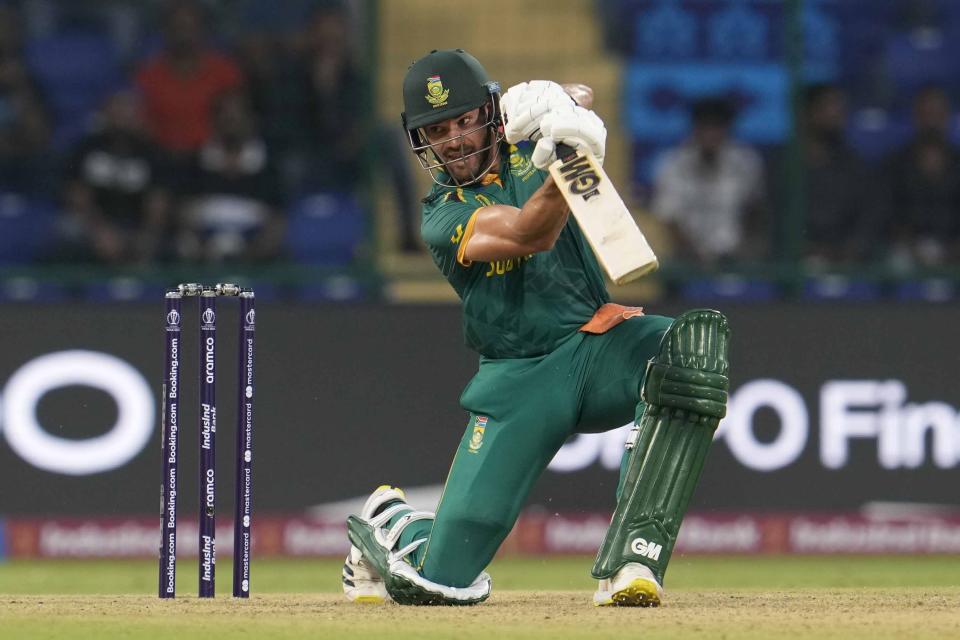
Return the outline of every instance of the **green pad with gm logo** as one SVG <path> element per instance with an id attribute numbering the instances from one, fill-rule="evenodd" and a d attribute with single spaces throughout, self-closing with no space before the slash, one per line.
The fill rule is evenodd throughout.
<path id="1" fill-rule="evenodd" d="M 685 312 L 674 321 L 663 337 L 658 355 L 649 364 L 641 392 L 646 408 L 627 443 L 630 452 L 616 509 L 592 571 L 597 579 L 609 578 L 627 563 L 636 562 L 648 566 L 661 584 L 689 501 L 698 482 L 715 431 L 725 412 L 728 387 L 728 357 L 729 329 L 724 315 L 710 309 Z"/>

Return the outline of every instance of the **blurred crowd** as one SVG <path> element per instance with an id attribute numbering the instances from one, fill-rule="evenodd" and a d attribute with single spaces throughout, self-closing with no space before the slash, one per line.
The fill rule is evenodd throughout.
<path id="1" fill-rule="evenodd" d="M 356 200 L 366 177 L 372 111 L 366 96 L 370 82 L 361 67 L 356 41 L 357 26 L 350 3 L 331 0 L 233 3 L 233 24 L 214 15 L 215 6 L 196 1 L 63 3 L 29 2 L 0 4 L 0 196 L 16 195 L 28 218 L 55 203 L 54 244 L 39 257 L 55 262 L 84 261 L 116 265 L 165 261 L 269 261 L 284 257 L 290 210 L 323 217 L 314 205 L 317 194 L 328 194 L 334 215 L 364 216 Z M 411 189 L 398 142 L 379 154 L 400 189 Z M 364 224 L 346 220 L 343 227 L 362 230 Z M 38 27 L 52 33 L 27 38 Z"/>
<path id="2" fill-rule="evenodd" d="M 417 191 L 406 143 L 395 122 L 377 122 L 369 95 L 375 80 L 367 56 L 374 49 L 360 37 L 365 3 L 354 0 L 231 0 L 227 3 L 197 0 L 0 0 L 0 262 L 89 262 L 112 265 L 181 262 L 261 262 L 288 259 L 349 264 L 366 231 L 370 174 L 375 170 L 398 212 L 398 249 L 419 251 Z M 878 263 L 902 272 L 960 264 L 960 159 L 952 96 L 957 58 L 942 27 L 944 0 L 876 0 L 906 21 L 872 38 L 902 76 L 895 82 L 871 81 L 872 49 L 847 65 L 861 75 L 803 86 L 795 102 L 795 126 L 768 145 L 740 135 L 745 99 L 735 91 L 690 97 L 669 83 L 691 82 L 669 76 L 649 91 L 650 100 L 680 100 L 690 119 L 686 133 L 665 133 L 646 176 L 645 204 L 670 232 L 673 261 L 707 267 L 799 259 L 812 270 Z M 744 48 L 746 62 L 728 61 L 728 49 L 700 52 L 697 38 L 661 39 L 658 23 L 719 29 L 710 46 L 723 46 L 725 29 L 761 29 L 748 3 L 697 3 L 660 0 L 597 0 L 612 51 L 656 70 L 680 56 L 695 75 L 698 61 L 755 69 L 783 59 L 769 47 Z M 879 110 L 862 109 L 870 100 L 886 101 L 911 114 L 895 138 L 878 128 L 872 154 L 863 139 L 851 140 L 851 122 Z M 636 145 L 640 136 L 624 103 L 623 126 Z M 833 50 L 818 39 L 813 52 Z M 808 31 L 816 39 L 832 32 Z M 660 112 L 672 118 L 673 105 Z"/>
<path id="3" fill-rule="evenodd" d="M 960 176 L 957 165 L 960 124 L 953 102 L 960 90 L 960 3 L 950 0 L 812 0 L 800 3 L 769 3 L 758 0 L 597 0 L 608 50 L 624 61 L 625 122 L 633 142 L 634 173 L 649 210 L 667 226 L 677 256 L 702 267 L 757 261 L 798 262 L 812 272 L 848 267 L 881 266 L 893 274 L 960 266 Z M 793 28 L 799 56 L 791 58 L 787 44 Z"/>
<path id="4" fill-rule="evenodd" d="M 833 84 L 812 84 L 803 91 L 795 148 L 784 146 L 765 153 L 735 139 L 732 133 L 737 116 L 731 102 L 721 97 L 702 98 L 690 107 L 691 133 L 681 144 L 663 154 L 656 168 L 650 206 L 653 213 L 669 227 L 677 257 L 704 266 L 773 259 L 783 252 L 784 231 L 775 225 L 784 216 L 775 214 L 799 205 L 802 223 L 802 261 L 813 271 L 867 263 L 883 263 L 898 271 L 960 264 L 960 151 L 950 138 L 951 105 L 947 90 L 934 84 L 921 87 L 913 96 L 911 137 L 903 146 L 871 163 L 862 158 L 846 138 L 848 111 L 845 89 Z"/>

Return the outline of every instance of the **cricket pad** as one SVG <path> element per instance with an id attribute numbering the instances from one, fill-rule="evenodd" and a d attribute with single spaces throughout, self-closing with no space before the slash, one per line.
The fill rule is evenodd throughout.
<path id="1" fill-rule="evenodd" d="M 597 556 L 592 573 L 598 579 L 609 578 L 627 563 L 638 562 L 648 566 L 661 584 L 689 501 L 698 482 L 715 431 L 726 410 L 728 391 L 728 356 L 729 330 L 726 318 L 718 312 L 710 310 L 687 311 L 674 320 L 662 339 L 658 355 L 648 363 L 641 391 L 646 408 L 636 427 L 620 495 L 611 523 Z"/>

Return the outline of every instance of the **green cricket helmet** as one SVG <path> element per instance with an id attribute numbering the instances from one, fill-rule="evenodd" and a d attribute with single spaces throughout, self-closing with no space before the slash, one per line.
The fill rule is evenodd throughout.
<path id="1" fill-rule="evenodd" d="M 503 138 L 503 124 L 499 106 L 500 88 L 498 83 L 490 80 L 485 70 L 477 59 L 462 49 L 432 50 L 409 67 L 403 83 L 404 112 L 400 115 L 411 147 L 421 164 L 438 184 L 454 183 L 460 187 L 478 181 L 491 169 L 497 158 L 495 149 Z M 483 170 L 462 181 L 444 173 L 445 163 L 435 152 L 423 131 L 424 127 L 446 121 L 479 108 L 480 116 L 476 127 L 459 135 L 433 142 L 436 147 L 454 142 L 481 129 L 488 129 L 487 142 L 480 148 L 450 160 L 456 162 L 480 154 L 487 154 L 480 164 Z"/>

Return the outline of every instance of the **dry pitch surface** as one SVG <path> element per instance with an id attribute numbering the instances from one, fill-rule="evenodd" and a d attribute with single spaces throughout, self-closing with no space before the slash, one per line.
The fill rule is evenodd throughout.
<path id="1" fill-rule="evenodd" d="M 245 638 L 492 638 L 693 638 L 960 638 L 960 590 L 893 589 L 859 590 L 803 590 L 787 592 L 727 592 L 679 591 L 660 609 L 597 609 L 586 605 L 584 592 L 540 592 L 506 591 L 496 594 L 484 606 L 465 609 L 386 606 L 350 606 L 334 594 L 269 594 L 242 603 L 184 598 L 168 604 L 146 596 L 31 596 L 5 597 L 2 607 L 0 636 L 14 638 L 158 638 L 162 637 Z"/>
<path id="2" fill-rule="evenodd" d="M 110 595 L 109 579 L 138 591 L 155 577 L 149 563 L 0 565 L 0 638 L 231 638 L 477 638 L 499 640 L 515 638 L 795 638 L 960 638 L 960 562 L 956 558 L 836 559 L 686 559 L 677 566 L 677 587 L 669 590 L 666 605 L 658 609 L 598 609 L 589 604 L 590 589 L 543 590 L 543 582 L 580 587 L 586 559 L 534 560 L 503 560 L 494 566 L 493 575 L 502 574 L 503 584 L 486 604 L 469 608 L 425 608 L 351 605 L 332 592 L 331 562 L 261 563 L 263 593 L 243 602 L 224 597 L 203 601 L 190 594 L 165 602 L 151 595 Z M 312 576 L 317 589 L 286 593 L 278 592 L 306 587 Z M 229 574 L 221 572 L 221 591 L 229 588 Z"/>

